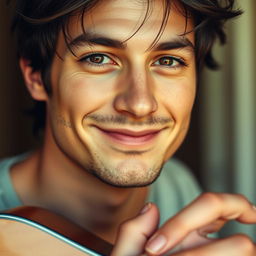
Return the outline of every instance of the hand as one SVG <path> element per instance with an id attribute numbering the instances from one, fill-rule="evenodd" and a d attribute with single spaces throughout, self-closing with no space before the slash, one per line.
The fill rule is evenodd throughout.
<path id="1" fill-rule="evenodd" d="M 240 195 L 223 194 L 213 193 L 205 193 L 200 196 L 194 201 L 173 217 L 166 222 L 161 228 L 157 229 L 159 218 L 159 213 L 157 208 L 154 204 L 150 204 L 135 218 L 127 221 L 121 225 L 117 241 L 111 256 L 128 256 L 149 255 L 162 255 L 175 248 L 179 247 L 179 251 L 168 255 L 179 256 L 217 256 L 227 255 L 238 256 L 251 256 L 256 255 L 256 245 L 245 235 L 241 234 L 232 236 L 222 239 L 210 239 L 205 237 L 206 234 L 218 231 L 228 220 L 236 220 L 240 222 L 249 224 L 256 223 L 256 210 L 246 198 Z M 153 245 L 158 249 L 157 251 L 151 250 Z M 152 241 L 156 239 L 157 243 Z"/>

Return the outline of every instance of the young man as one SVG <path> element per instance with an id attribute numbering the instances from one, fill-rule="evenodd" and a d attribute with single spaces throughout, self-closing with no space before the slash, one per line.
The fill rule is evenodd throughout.
<path id="1" fill-rule="evenodd" d="M 171 0 L 137 1 L 115 0 L 33 1 L 19 0 L 17 4 L 17 13 L 14 23 L 17 33 L 21 67 L 26 85 L 33 99 L 44 102 L 46 106 L 46 114 L 43 145 L 34 152 L 3 161 L 1 165 L 2 185 L 2 210 L 20 205 L 35 205 L 57 212 L 115 245 L 111 255 L 139 255 L 146 253 L 153 255 L 161 255 L 179 245 L 180 250 L 172 255 L 240 255 L 247 256 L 256 254 L 255 245 L 245 235 L 238 235 L 219 240 L 210 240 L 204 235 L 218 230 L 226 221 L 233 219 L 246 223 L 256 223 L 256 210 L 243 196 L 211 193 L 200 195 L 200 191 L 193 179 L 182 164 L 173 159 L 168 161 L 184 139 L 189 126 L 191 111 L 195 96 L 197 74 L 204 63 L 214 68 L 214 61 L 211 55 L 211 48 L 216 36 L 224 41 L 225 36 L 222 29 L 224 20 L 240 14 L 233 10 L 233 1 L 225 1 L 226 6 L 222 6 L 223 1 L 185 1 Z M 200 196 L 183 210 L 179 211 L 198 196 Z M 164 225 L 158 228 L 159 219 Z"/>

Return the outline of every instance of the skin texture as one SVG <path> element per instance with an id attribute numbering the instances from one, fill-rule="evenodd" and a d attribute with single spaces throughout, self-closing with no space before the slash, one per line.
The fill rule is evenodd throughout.
<path id="1" fill-rule="evenodd" d="M 153 11 L 146 23 L 133 37 L 123 44 L 122 49 L 94 44 L 83 44 L 75 45 L 74 40 L 83 33 L 78 18 L 72 19 L 69 27 L 72 49 L 75 56 L 68 50 L 61 35 L 57 49 L 63 61 L 56 56 L 53 63 L 52 76 L 53 96 L 47 100 L 49 120 L 54 138 L 61 150 L 86 170 L 112 185 L 125 186 L 135 186 L 146 185 L 152 182 L 158 175 L 163 162 L 169 158 L 181 143 L 187 130 L 195 94 L 195 78 L 194 53 L 191 47 L 181 49 L 156 51 L 148 49 L 155 38 L 162 22 L 162 7 L 159 1 L 152 6 Z M 142 21 L 145 6 L 134 1 L 110 1 L 110 3 L 103 3 L 94 9 L 93 14 L 86 17 L 84 22 L 86 33 L 91 33 L 93 37 L 105 37 L 123 42 L 130 36 Z M 134 132 L 144 132 L 150 130 L 155 130 L 159 133 L 148 142 L 140 143 L 127 138 L 123 142 L 109 138 L 101 130 L 124 129 Z M 181 35 L 185 30 L 185 21 L 183 16 L 173 12 L 162 36 L 158 43 L 184 39 Z M 166 56 L 166 61 L 174 62 L 170 66 L 158 64 L 160 58 Z M 182 66 L 177 60 L 167 59 L 170 55 L 184 60 L 188 66 Z M 93 63 L 91 59 L 85 57 L 97 52 L 92 58 L 98 57 L 102 64 Z M 195 36 L 191 33 L 185 36 L 193 45 Z M 191 30 L 192 26 L 190 21 L 187 29 Z"/>
<path id="2" fill-rule="evenodd" d="M 248 238 L 243 238 L 247 246 L 238 249 L 232 254 L 232 237 L 220 242 L 203 238 L 199 234 L 211 227 L 214 231 L 222 226 L 223 222 L 233 218 L 250 223 L 256 223 L 256 215 L 249 202 L 239 196 L 225 195 L 216 195 L 200 198 L 167 222 L 162 228 L 158 229 L 159 212 L 156 206 L 152 204 L 138 214 L 145 203 L 150 187 L 146 186 L 156 179 L 164 162 L 173 154 L 182 142 L 188 129 L 196 88 L 195 56 L 193 47 L 195 39 L 193 32 L 183 34 L 193 29 L 193 21 L 185 19 L 173 4 L 170 15 L 162 35 L 156 45 L 151 49 L 152 44 L 161 26 L 163 10 L 161 0 L 152 1 L 150 15 L 143 26 L 134 34 L 139 27 L 145 15 L 145 6 L 143 1 L 108 0 L 102 2 L 85 15 L 84 24 L 87 37 L 85 42 L 79 16 L 74 15 L 68 24 L 69 46 L 68 48 L 61 32 L 57 44 L 57 53 L 53 60 L 51 73 L 52 95 L 46 94 L 39 71 L 34 73 L 27 60 L 21 59 L 20 64 L 28 90 L 34 99 L 45 101 L 47 105 L 47 120 L 43 146 L 23 162 L 12 167 L 11 174 L 15 188 L 24 204 L 40 206 L 60 213 L 106 240 L 116 244 L 112 256 L 140 255 L 146 252 L 151 255 L 160 255 L 179 245 L 182 251 L 178 255 L 240 255 L 249 256 L 254 254 L 254 246 Z M 156 254 L 149 248 L 155 233 L 160 235 L 160 240 L 167 242 Z"/>

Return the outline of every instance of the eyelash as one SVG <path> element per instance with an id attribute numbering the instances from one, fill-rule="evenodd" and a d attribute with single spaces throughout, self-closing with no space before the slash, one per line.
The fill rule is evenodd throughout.
<path id="1" fill-rule="evenodd" d="M 80 59 L 79 58 L 79 62 L 87 63 L 85 64 L 87 65 L 99 67 L 104 67 L 105 65 L 109 65 L 109 64 L 113 65 L 117 65 L 117 64 L 112 58 L 105 54 L 99 53 L 93 53 L 91 54 L 91 53 L 84 56 Z M 95 63 L 87 60 L 93 57 L 97 57 L 95 56 L 99 56 L 103 58 L 108 58 L 113 63 L 102 63 L 104 64 L 100 63 Z"/>
<path id="2" fill-rule="evenodd" d="M 157 59 L 153 64 L 153 66 L 162 66 L 166 68 L 169 68 L 176 69 L 180 67 L 187 67 L 188 65 L 183 58 L 171 56 L 165 55 L 167 56 L 163 56 Z M 172 61 L 172 63 L 173 65 L 173 62 L 177 62 L 178 64 L 174 66 L 166 64 L 155 64 L 155 63 L 160 61 L 161 59 L 165 59 L 164 58 L 168 59 Z"/>
<path id="3" fill-rule="evenodd" d="M 99 67 L 104 67 L 107 65 L 117 65 L 117 64 L 112 58 L 105 54 L 101 53 L 91 53 L 82 57 L 79 61 L 80 62 L 86 63 L 86 65 L 94 66 Z M 176 69 L 180 67 L 187 67 L 188 65 L 183 59 L 179 57 L 175 57 L 170 55 L 166 55 L 159 58 L 155 61 L 153 62 L 153 66 L 162 66 L 166 68 L 172 69 Z M 108 58 L 113 63 L 96 63 L 88 60 L 93 57 L 97 57 L 97 56 L 102 58 L 103 60 L 106 58 Z M 165 58 L 171 60 L 173 65 L 173 62 L 177 62 L 178 64 L 174 66 L 173 66 L 166 64 L 154 64 L 162 59 L 164 59 Z"/>

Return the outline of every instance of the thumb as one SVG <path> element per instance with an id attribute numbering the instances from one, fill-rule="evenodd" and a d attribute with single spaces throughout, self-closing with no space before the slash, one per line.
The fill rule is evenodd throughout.
<path id="1" fill-rule="evenodd" d="M 159 212 L 157 207 L 152 203 L 148 203 L 136 217 L 126 221 L 120 225 L 115 245 L 111 254 L 111 256 L 136 256 L 141 255 L 144 251 L 144 247 L 148 239 L 155 231 L 158 227 L 159 219 Z"/>

